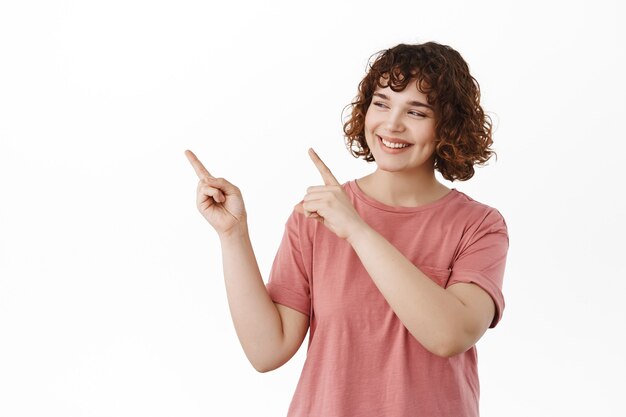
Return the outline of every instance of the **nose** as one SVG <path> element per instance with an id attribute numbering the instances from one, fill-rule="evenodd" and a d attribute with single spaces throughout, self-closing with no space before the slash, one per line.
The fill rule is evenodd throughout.
<path id="1" fill-rule="evenodd" d="M 396 111 L 397 112 L 392 112 L 388 113 L 388 117 L 386 121 L 386 126 L 387 130 L 391 132 L 402 131 L 404 127 L 403 124 L 402 119 L 402 115 L 401 113 Z"/>

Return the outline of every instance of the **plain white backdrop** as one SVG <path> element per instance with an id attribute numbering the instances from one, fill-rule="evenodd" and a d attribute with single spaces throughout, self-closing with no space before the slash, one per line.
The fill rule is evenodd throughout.
<path id="1" fill-rule="evenodd" d="M 481 86 L 483 107 L 495 119 L 495 157 L 468 182 L 444 183 L 500 210 L 509 225 L 510 247 L 504 283 L 506 306 L 502 321 L 478 342 L 482 416 L 623 416 L 626 369 L 624 235 L 624 117 L 626 107 L 624 6 L 617 1 L 433 2 L 418 1 L 274 2 L 239 1 L 221 4 L 201 1 L 1 1 L 0 10 L 0 416 L 285 416 L 306 355 L 307 338 L 293 360 L 272 373 L 258 374 L 247 361 L 232 325 L 224 287 L 219 239 L 195 207 L 197 177 L 183 153 L 192 149 L 215 176 L 223 176 L 241 188 L 249 217 L 251 238 L 265 282 L 289 214 L 309 186 L 323 184 L 306 151 L 312 146 L 341 182 L 367 175 L 375 166 L 351 157 L 343 144 L 341 111 L 355 95 L 370 55 L 396 44 L 435 41 L 453 46 L 463 55 Z"/>

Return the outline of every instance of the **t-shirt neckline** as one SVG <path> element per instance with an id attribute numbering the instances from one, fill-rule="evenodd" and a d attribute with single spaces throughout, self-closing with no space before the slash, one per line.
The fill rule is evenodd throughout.
<path id="1" fill-rule="evenodd" d="M 382 210 L 399 213 L 415 212 L 432 209 L 446 203 L 453 198 L 459 193 L 456 188 L 452 188 L 447 194 L 435 201 L 430 203 L 414 207 L 395 206 L 391 206 L 374 199 L 363 192 L 356 182 L 358 180 L 354 179 L 348 182 L 349 187 L 357 197 L 369 205 Z"/>

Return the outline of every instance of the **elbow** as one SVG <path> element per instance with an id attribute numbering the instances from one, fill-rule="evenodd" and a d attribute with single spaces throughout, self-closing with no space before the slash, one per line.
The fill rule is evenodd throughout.
<path id="1" fill-rule="evenodd" d="M 436 348 L 431 352 L 434 354 L 443 358 L 450 358 L 466 352 L 473 347 L 480 338 L 478 335 L 478 330 L 474 327 L 470 327 L 462 322 L 458 321 L 451 324 L 447 331 L 441 333 Z"/>
<path id="2" fill-rule="evenodd" d="M 283 364 L 274 364 L 268 363 L 254 362 L 250 361 L 253 367 L 257 372 L 261 373 L 265 373 L 270 372 L 280 367 Z"/>
<path id="3" fill-rule="evenodd" d="M 479 338 L 475 336 L 476 331 L 469 330 L 465 328 L 459 323 L 454 323 L 445 329 L 441 328 L 436 334 L 431 333 L 426 337 L 419 338 L 417 332 L 410 332 L 417 341 L 421 343 L 423 347 L 431 353 L 439 357 L 448 358 L 464 353 L 474 346 Z"/>
<path id="4" fill-rule="evenodd" d="M 293 355 L 286 356 L 282 354 L 283 349 L 274 347 L 269 350 L 259 351 L 260 350 L 246 352 L 246 357 L 255 370 L 260 373 L 267 373 L 279 368 Z"/>
<path id="5" fill-rule="evenodd" d="M 262 373 L 267 373 L 277 368 L 269 366 L 266 364 L 258 363 L 250 361 L 253 367 L 257 372 Z"/>
<path id="6" fill-rule="evenodd" d="M 473 344 L 468 343 L 467 339 L 460 337 L 448 337 L 443 339 L 430 351 L 435 355 L 444 358 L 450 358 L 457 355 L 461 354 L 465 352 L 473 346 Z"/>
<path id="7" fill-rule="evenodd" d="M 254 368 L 257 372 L 262 373 L 266 373 L 272 370 L 273 369 L 262 367 L 254 366 Z"/>
<path id="8" fill-rule="evenodd" d="M 445 358 L 450 358 L 466 351 L 468 349 L 466 348 L 460 348 L 456 345 L 448 344 L 449 345 L 444 345 L 440 347 L 433 352 L 432 353 L 440 357 Z"/>
<path id="9" fill-rule="evenodd" d="M 262 350 L 258 348 L 255 344 L 254 346 L 248 346 L 248 349 L 244 348 L 244 352 L 248 362 L 252 365 L 253 369 L 259 373 L 266 373 L 274 370 L 278 368 L 275 363 L 275 358 L 270 357 Z M 251 349 L 251 347 L 255 347 L 257 349 Z"/>

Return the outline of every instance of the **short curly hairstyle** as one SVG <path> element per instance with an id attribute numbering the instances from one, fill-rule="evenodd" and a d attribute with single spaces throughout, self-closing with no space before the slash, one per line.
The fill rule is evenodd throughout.
<path id="1" fill-rule="evenodd" d="M 365 116 L 371 103 L 373 94 L 377 86 L 381 88 L 389 87 L 394 91 L 403 91 L 410 82 L 417 85 L 426 96 L 434 111 L 436 144 L 434 168 L 439 171 L 446 180 L 452 181 L 456 180 L 465 181 L 474 176 L 474 164 L 483 165 L 496 153 L 492 150 L 492 120 L 482 109 L 480 103 L 480 87 L 475 78 L 470 74 L 468 66 L 460 54 L 449 46 L 431 42 L 420 44 L 400 44 L 392 48 L 377 52 L 373 56 L 378 55 L 358 87 L 358 94 L 346 108 L 351 107 L 351 115 L 343 125 L 346 147 L 355 158 L 363 157 L 368 163 L 375 160 L 366 142 L 364 130 Z"/>

